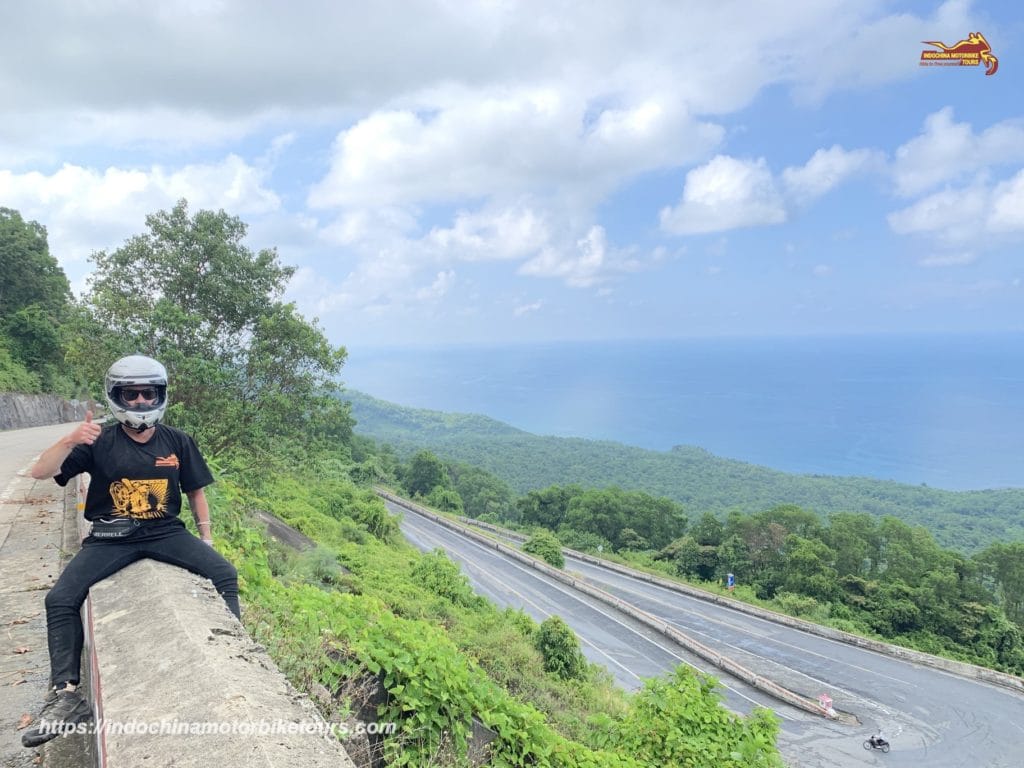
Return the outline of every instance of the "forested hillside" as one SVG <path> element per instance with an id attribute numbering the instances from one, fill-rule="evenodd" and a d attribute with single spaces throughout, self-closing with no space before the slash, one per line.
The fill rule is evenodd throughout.
<path id="1" fill-rule="evenodd" d="M 610 442 L 533 435 L 484 416 L 446 413 L 401 407 L 349 389 L 342 396 L 351 402 L 357 433 L 393 446 L 401 458 L 425 447 L 443 457 L 480 467 L 508 483 L 518 493 L 571 482 L 590 487 L 616 486 L 666 497 L 682 504 L 691 519 L 710 511 L 718 516 L 733 510 L 751 514 L 789 503 L 825 516 L 837 512 L 864 512 L 878 517 L 889 515 L 927 528 L 941 545 L 970 553 L 997 541 L 1024 540 L 1024 489 L 955 492 L 865 478 L 795 475 L 715 456 L 697 447 L 679 446 L 665 453 Z"/>

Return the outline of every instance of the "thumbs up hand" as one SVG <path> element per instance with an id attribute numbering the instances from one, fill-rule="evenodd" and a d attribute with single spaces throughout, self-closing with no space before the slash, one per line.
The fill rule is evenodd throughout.
<path id="1" fill-rule="evenodd" d="M 94 443 L 101 433 L 102 429 L 101 425 L 93 422 L 93 412 L 88 410 L 85 416 L 85 420 L 80 424 L 76 428 L 69 437 L 69 441 L 74 445 L 81 444 L 85 444 L 90 445 Z"/>

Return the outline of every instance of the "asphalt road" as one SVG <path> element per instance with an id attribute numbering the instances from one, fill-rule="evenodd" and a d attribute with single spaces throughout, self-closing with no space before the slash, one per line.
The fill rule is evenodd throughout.
<path id="1" fill-rule="evenodd" d="M 425 518 L 409 512 L 400 525 L 408 540 L 423 551 L 442 549 L 468 576 L 475 590 L 499 606 L 519 608 L 539 622 L 552 615 L 560 615 L 579 635 L 583 651 L 589 660 L 607 667 L 618 684 L 630 690 L 640 688 L 644 678 L 659 676 L 682 662 L 711 673 L 714 669 L 702 660 L 689 654 L 665 637 L 614 609 L 496 551 L 468 538 L 459 536 Z M 723 692 L 731 709 L 747 713 L 756 706 L 775 706 L 771 698 L 739 681 L 729 681 Z M 802 713 L 785 706 L 784 717 L 799 717 Z M 392 512 L 398 512 L 402 509 L 387 503 Z"/>
<path id="2" fill-rule="evenodd" d="M 387 504 L 392 512 L 402 514 L 402 530 L 411 543 L 424 551 L 440 548 L 461 566 L 476 590 L 499 606 L 519 607 L 539 621 L 558 613 L 579 635 L 586 657 L 609 668 L 618 683 L 631 690 L 638 687 L 642 678 L 663 674 L 679 663 L 689 663 L 722 679 L 725 705 L 744 714 L 756 703 L 773 709 L 783 722 L 779 745 L 789 765 L 813 768 L 883 765 L 905 768 L 1019 768 L 1024 765 L 1024 696 L 1007 690 L 809 634 L 693 598 L 571 558 L 565 568 L 647 612 L 667 620 L 683 632 L 777 682 L 812 697 L 828 692 L 838 708 L 855 715 L 862 725 L 848 726 L 819 719 L 778 703 L 692 657 L 666 639 L 571 588 L 406 509 Z M 894 745 L 889 755 L 862 749 L 863 739 L 880 727 Z"/>

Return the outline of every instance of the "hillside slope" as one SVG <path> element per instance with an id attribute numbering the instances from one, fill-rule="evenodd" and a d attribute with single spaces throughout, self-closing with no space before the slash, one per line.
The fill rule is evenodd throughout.
<path id="1" fill-rule="evenodd" d="M 356 432 L 393 446 L 402 457 L 424 447 L 443 457 L 483 468 L 509 483 L 519 494 L 556 484 L 578 483 L 590 487 L 619 486 L 673 499 L 683 504 L 692 518 L 708 511 L 719 514 L 735 509 L 749 514 L 781 504 L 795 504 L 823 515 L 842 511 L 894 516 L 906 522 L 925 526 L 941 545 L 970 553 L 993 542 L 1024 539 L 1024 489 L 956 492 L 865 478 L 790 474 L 713 455 L 697 446 L 678 446 L 667 452 L 653 451 L 612 442 L 532 435 L 485 416 L 447 413 L 402 407 L 349 389 L 345 394 L 357 423 Z"/>

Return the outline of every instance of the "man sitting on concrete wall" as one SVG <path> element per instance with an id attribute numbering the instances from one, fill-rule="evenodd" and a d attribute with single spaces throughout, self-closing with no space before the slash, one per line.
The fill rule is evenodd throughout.
<path id="1" fill-rule="evenodd" d="M 104 378 L 107 402 L 116 422 L 103 427 L 93 422 L 91 413 L 69 434 L 44 451 L 30 472 L 36 480 L 51 477 L 62 487 L 81 472 L 91 475 L 84 515 L 92 524 L 91 532 L 45 598 L 52 685 L 36 723 L 21 736 L 25 747 L 36 747 L 92 716 L 90 707 L 77 689 L 84 635 L 80 611 L 90 587 L 137 560 L 147 557 L 184 568 L 211 580 L 233 614 L 240 617 L 236 568 L 212 548 L 211 522 L 204 488 L 214 480 L 193 439 L 182 431 L 160 423 L 167 405 L 167 374 L 163 365 L 151 358 L 135 354 L 116 361 Z M 186 495 L 201 538 L 192 537 L 180 519 L 182 491 Z"/>

